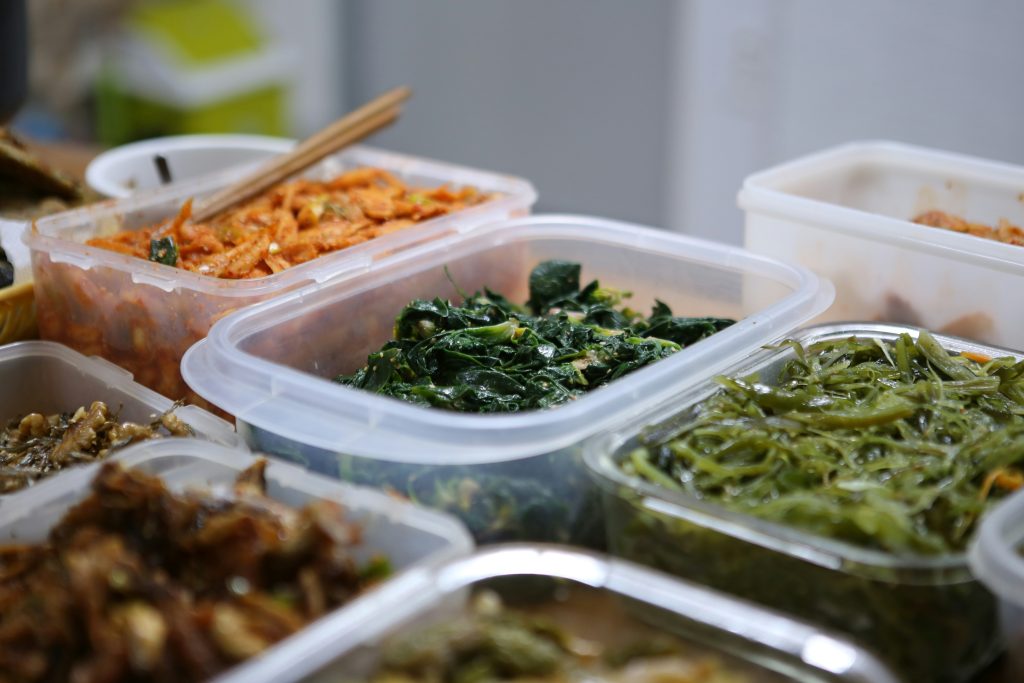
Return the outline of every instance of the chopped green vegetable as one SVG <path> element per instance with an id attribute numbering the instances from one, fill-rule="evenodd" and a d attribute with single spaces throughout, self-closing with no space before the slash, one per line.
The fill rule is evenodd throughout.
<path id="1" fill-rule="evenodd" d="M 677 638 L 657 632 L 638 637 L 636 623 L 625 633 L 608 632 L 613 643 L 584 638 L 562 627 L 558 620 L 524 611 L 505 608 L 497 594 L 483 590 L 475 596 L 472 610 L 444 621 L 413 629 L 389 640 L 383 650 L 376 674 L 370 679 L 375 683 L 487 683 L 503 681 L 531 681 L 535 683 L 567 683 L 591 681 L 614 683 L 744 683 L 750 680 L 745 674 L 728 669 L 719 658 L 690 651 Z M 616 614 L 599 613 L 589 617 L 611 621 L 617 618 Z"/>
<path id="2" fill-rule="evenodd" d="M 614 553 L 849 633 L 879 653 L 913 681 L 966 681 L 999 651 L 995 599 L 962 566 L 935 564 L 963 550 L 981 515 L 997 501 L 1024 483 L 1024 363 L 1010 357 L 992 359 L 948 352 L 926 331 L 915 340 L 906 334 L 891 341 L 852 338 L 803 346 L 788 341 L 786 358 L 767 365 L 758 377 L 718 377 L 719 390 L 675 419 L 649 428 L 615 457 L 619 468 L 668 491 L 741 513 L 884 553 L 893 560 L 863 559 L 857 551 L 817 553 L 814 541 L 760 540 L 654 509 L 646 494 L 624 486 L 605 491 L 609 543 Z"/>
<path id="3" fill-rule="evenodd" d="M 562 261 L 545 261 L 532 270 L 529 280 L 530 297 L 525 308 L 492 291 L 473 294 L 460 306 L 439 298 L 413 301 L 397 316 L 394 339 L 369 357 L 367 366 L 352 375 L 336 377 L 337 382 L 422 405 L 464 412 L 513 412 L 548 408 L 565 403 L 626 374 L 661 359 L 734 323 L 722 318 L 675 318 L 668 306 L 659 300 L 647 318 L 619 305 L 628 293 L 602 288 L 596 280 L 581 289 L 579 264 Z"/>
<path id="4" fill-rule="evenodd" d="M 151 239 L 150 244 L 150 249 L 149 260 L 155 262 L 171 266 L 175 266 L 178 259 L 178 251 L 177 246 L 172 236 L 167 237 Z"/>
<path id="5" fill-rule="evenodd" d="M 720 378 L 721 390 L 702 403 L 674 427 L 670 438 L 647 438 L 623 465 L 631 472 L 660 484 L 665 476 L 692 494 L 741 512 L 806 529 L 818 534 L 898 554 L 935 554 L 962 551 L 979 517 L 995 500 L 1020 487 L 1024 453 L 1024 363 L 1005 358 L 984 363 L 948 353 L 925 331 L 916 342 L 905 334 L 895 345 L 852 339 L 818 344 L 785 364 L 770 386 L 751 378 Z"/>

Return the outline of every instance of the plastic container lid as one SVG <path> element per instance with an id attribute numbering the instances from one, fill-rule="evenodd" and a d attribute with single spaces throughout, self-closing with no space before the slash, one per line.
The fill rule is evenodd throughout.
<path id="1" fill-rule="evenodd" d="M 224 318 L 212 327 L 209 337 L 193 346 L 181 361 L 183 378 L 198 394 L 247 423 L 304 444 L 344 453 L 405 462 L 476 464 L 528 457 L 576 444 L 597 431 L 627 419 L 740 356 L 787 333 L 827 307 L 832 297 L 831 285 L 809 271 L 728 246 L 628 224 L 588 217 L 548 215 L 502 222 L 409 250 L 354 277 L 339 278 L 323 286 L 307 287 Z M 498 279 L 503 277 L 522 289 L 531 268 L 545 258 L 563 258 L 583 263 L 582 281 L 599 276 L 603 285 L 628 289 L 646 277 L 644 296 L 629 300 L 634 307 L 645 307 L 657 296 L 673 304 L 672 295 L 707 308 L 716 300 L 738 301 L 746 316 L 734 325 L 659 362 L 639 370 L 570 403 L 547 410 L 508 414 L 463 414 L 417 406 L 348 387 L 276 362 L 249 350 L 260 343 L 281 351 L 280 338 L 296 339 L 287 351 L 309 347 L 316 356 L 336 355 L 337 349 L 326 349 L 316 327 L 351 325 L 356 335 L 367 320 L 331 320 L 331 307 L 379 289 L 387 299 L 405 296 L 398 308 L 364 316 L 391 320 L 410 299 L 454 294 L 450 286 L 424 292 L 424 281 L 442 282 L 448 265 L 480 281 L 459 283 L 463 288 L 498 287 Z M 329 359 L 307 358 L 305 365 L 328 377 L 339 371 Z M 676 315 L 695 314 L 676 306 Z"/>
<path id="2" fill-rule="evenodd" d="M 655 607 L 670 616 L 659 618 L 659 625 L 694 624 L 701 630 L 702 639 L 716 651 L 735 651 L 739 658 L 758 663 L 758 668 L 779 670 L 801 681 L 828 680 L 870 683 L 896 683 L 897 679 L 877 659 L 854 644 L 809 625 L 743 601 L 623 561 L 560 546 L 519 544 L 494 547 L 407 577 L 403 582 L 393 582 L 373 596 L 377 603 L 362 622 L 349 621 L 347 629 L 339 629 L 319 640 L 305 639 L 303 647 L 251 662 L 218 679 L 217 683 L 268 680 L 290 683 L 317 673 L 330 674 L 330 665 L 348 654 L 377 644 L 380 638 L 451 599 L 465 589 L 488 579 L 516 576 L 533 576 L 572 581 Z M 330 680 L 320 675 L 316 680 Z"/>
<path id="3" fill-rule="evenodd" d="M 1006 499 L 994 510 L 985 516 L 969 548 L 968 559 L 972 573 L 1002 600 L 1024 610 L 1024 511 L 1024 490 Z"/>

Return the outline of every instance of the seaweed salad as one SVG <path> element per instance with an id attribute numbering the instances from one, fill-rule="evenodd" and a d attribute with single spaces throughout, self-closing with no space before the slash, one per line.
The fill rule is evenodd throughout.
<path id="1" fill-rule="evenodd" d="M 996 500 L 1024 485 L 1024 361 L 950 354 L 926 331 L 915 340 L 905 333 L 891 343 L 875 339 L 850 339 L 822 342 L 807 349 L 791 342 L 796 357 L 786 363 L 770 386 L 753 378 L 717 378 L 721 388 L 678 425 L 649 433 L 624 464 L 628 470 L 648 480 L 762 518 L 803 528 L 824 536 L 898 554 L 936 554 L 962 551 L 981 514 Z"/>
<path id="2" fill-rule="evenodd" d="M 649 317 L 621 305 L 629 293 L 601 286 L 597 280 L 580 287 L 580 264 L 552 259 L 536 266 L 529 275 L 529 299 L 523 307 L 488 289 L 465 297 L 461 306 L 441 299 L 411 301 L 396 317 L 393 340 L 369 357 L 367 365 L 353 375 L 336 377 L 339 383 L 419 404 L 463 412 L 492 413 L 544 409 L 566 403 L 629 373 L 672 354 L 731 325 L 734 320 L 709 317 L 675 317 L 667 304 L 657 300 Z"/>

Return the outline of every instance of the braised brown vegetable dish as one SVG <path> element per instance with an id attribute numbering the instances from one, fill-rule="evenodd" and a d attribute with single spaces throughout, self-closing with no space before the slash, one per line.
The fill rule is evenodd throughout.
<path id="1" fill-rule="evenodd" d="M 374 560 L 361 567 L 350 552 L 360 539 L 360 528 L 346 520 L 338 504 L 321 500 L 296 510 L 266 496 L 265 460 L 259 460 L 239 476 L 230 495 L 170 491 L 159 478 L 109 462 L 102 464 L 89 497 L 68 511 L 43 543 L 0 546 L 0 680 L 26 682 L 73 681 L 77 683 L 110 683 L 122 681 L 201 681 L 259 653 L 352 598 L 389 572 L 386 561 Z"/>
<path id="2" fill-rule="evenodd" d="M 112 451 L 139 441 L 166 436 L 192 436 L 191 428 L 175 416 L 172 409 L 156 417 L 148 424 L 119 422 L 118 415 L 103 402 L 97 401 L 87 408 L 81 407 L 72 413 L 61 413 L 45 416 L 39 413 L 33 413 L 10 420 L 0 432 L 0 493 L 9 493 L 31 485 L 34 481 L 51 475 L 67 467 L 104 459 Z"/>

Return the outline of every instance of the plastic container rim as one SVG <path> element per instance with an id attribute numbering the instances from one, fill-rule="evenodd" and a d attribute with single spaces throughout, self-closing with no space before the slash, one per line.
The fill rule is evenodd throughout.
<path id="1" fill-rule="evenodd" d="M 774 654 L 792 657 L 818 672 L 840 676 L 844 680 L 877 683 L 898 683 L 896 679 L 880 661 L 851 641 L 767 608 L 629 562 L 566 546 L 518 543 L 492 546 L 464 557 L 452 559 L 418 573 L 412 581 L 393 583 L 379 593 L 381 612 L 384 616 L 334 634 L 330 641 L 308 642 L 303 652 L 280 653 L 240 666 L 231 675 L 215 679 L 215 683 L 239 683 L 256 671 L 291 682 L 315 673 L 350 651 L 386 635 L 390 630 L 432 607 L 449 595 L 487 579 L 526 575 L 568 580 L 631 598 L 771 650 Z M 832 659 L 816 654 L 823 651 L 833 655 Z"/>
<path id="2" fill-rule="evenodd" d="M 227 185 L 262 162 L 247 164 L 160 188 L 145 190 L 123 199 L 113 198 L 34 221 L 21 240 L 32 250 L 46 253 L 56 262 L 73 264 L 83 269 L 106 268 L 131 274 L 134 282 L 153 285 L 169 291 L 190 290 L 222 297 L 253 297 L 275 292 L 292 285 L 309 281 L 322 282 L 344 274 L 366 269 L 381 253 L 393 250 L 399 251 L 450 231 L 473 230 L 477 225 L 459 227 L 452 219 L 531 207 L 537 196 L 534 186 L 525 179 L 403 154 L 355 145 L 327 159 L 348 160 L 351 156 L 358 165 L 374 165 L 399 174 L 408 170 L 451 176 L 444 182 L 461 185 L 474 184 L 471 180 L 461 180 L 468 175 L 477 175 L 475 187 L 486 192 L 498 192 L 502 196 L 463 210 L 421 222 L 414 228 L 322 255 L 312 260 L 261 278 L 243 279 L 218 278 L 138 258 L 63 238 L 62 234 L 79 226 L 112 217 L 119 217 L 163 203 L 183 201 L 193 195 L 206 193 Z M 82 256 L 53 255 L 59 250 L 70 248 Z"/>
<path id="3" fill-rule="evenodd" d="M 705 339 L 670 357 L 623 377 L 575 401 L 546 410 L 504 414 L 466 414 L 418 406 L 334 383 L 330 380 L 259 358 L 238 348 L 242 339 L 299 315 L 273 317 L 322 291 L 320 287 L 308 286 L 239 311 L 215 323 L 208 336 L 189 349 L 182 361 L 182 374 L 192 389 L 216 405 L 218 400 L 208 388 L 227 382 L 245 384 L 238 377 L 273 376 L 274 395 L 245 406 L 220 405 L 241 420 L 260 428 L 311 446 L 333 449 L 332 441 L 253 417 L 253 409 L 280 397 L 282 387 L 327 400 L 340 396 L 393 417 L 430 428 L 485 434 L 498 429 L 519 430 L 514 443 L 498 444 L 484 452 L 460 458 L 461 464 L 481 464 L 529 457 L 578 442 L 609 425 L 594 418 L 593 411 L 603 407 L 606 413 L 617 395 L 644 388 L 648 399 L 677 392 L 673 385 L 657 388 L 656 376 L 684 363 L 695 363 L 694 358 L 708 357 L 708 363 L 692 377 L 702 377 L 746 351 L 739 348 L 720 358 L 710 358 L 716 347 Z M 489 224 L 468 235 L 443 239 L 406 251 L 361 273 L 357 283 L 352 275 L 332 281 L 332 287 L 345 287 L 344 291 L 319 296 L 332 302 L 378 287 L 392 274 L 413 263 L 417 272 L 440 265 L 446 256 L 459 256 L 514 242 L 579 238 L 640 251 L 649 251 L 734 271 L 769 277 L 792 288 L 791 294 L 714 335 L 714 339 L 743 341 L 757 334 L 757 325 L 787 312 L 794 298 L 804 300 L 807 311 L 786 315 L 794 327 L 828 307 L 834 295 L 831 283 L 805 268 L 787 264 L 734 247 L 611 220 L 564 214 L 540 214 Z M 346 453 L 402 463 L 435 463 L 446 455 L 423 452 L 404 457 L 398 454 L 360 451 L 358 445 L 346 445 Z M 321 409 L 320 413 L 326 420 L 339 413 Z M 559 434 L 549 433 L 570 423 L 577 423 Z M 193 370 L 205 362 L 204 373 Z M 314 406 L 302 405 L 302 409 L 317 410 Z M 222 376 L 211 378 L 210 370 Z"/>
<path id="4" fill-rule="evenodd" d="M 56 342 L 41 340 L 16 341 L 0 347 L 0 363 L 28 357 L 53 358 L 107 383 L 152 409 L 157 413 L 169 410 L 175 402 L 135 381 L 131 372 L 97 356 L 88 356 Z M 199 439 L 188 439 L 235 449 L 248 450 L 241 442 L 233 427 L 225 420 L 195 405 L 182 405 L 178 410 L 179 416 L 200 434 L 214 440 L 210 442 Z M 29 488 L 33 490 L 56 477 L 51 476 Z M 200 424 L 194 424 L 193 416 L 199 419 Z M 152 443 L 165 440 L 160 438 Z M 122 452 L 131 446 L 116 452 Z"/>
<path id="5" fill-rule="evenodd" d="M 916 224 L 909 221 L 793 194 L 786 189 L 790 184 L 825 171 L 837 171 L 858 164 L 874 153 L 885 158 L 876 164 L 933 172 L 944 172 L 979 183 L 1006 186 L 1007 190 L 1019 192 L 1024 185 L 1024 168 L 1002 162 L 888 141 L 859 141 L 837 146 L 786 162 L 748 176 L 737 196 L 737 204 L 743 211 L 812 224 L 817 229 L 845 234 L 930 253 L 1015 274 L 1024 272 L 1024 249 L 1018 246 Z"/>
<path id="6" fill-rule="evenodd" d="M 939 571 L 952 571 L 958 577 L 940 581 L 929 581 L 923 576 L 923 584 L 946 585 L 972 581 L 965 551 L 938 556 L 910 555 L 903 556 L 863 547 L 728 509 L 678 492 L 670 491 L 623 472 L 615 464 L 621 450 L 645 429 L 684 412 L 714 392 L 715 387 L 706 379 L 685 393 L 671 406 L 650 414 L 645 422 L 621 431 L 604 435 L 585 444 L 583 460 L 600 486 L 617 495 L 619 486 L 641 495 L 640 504 L 646 509 L 687 521 L 749 543 L 833 570 L 874 578 L 872 572 L 894 570 L 925 573 Z M 880 323 L 839 322 L 807 327 L 794 333 L 789 337 L 805 345 L 853 336 L 890 339 L 906 332 L 915 337 L 921 328 L 903 325 Z M 763 351 L 729 367 L 720 373 L 730 376 L 750 374 L 790 354 L 784 349 Z M 974 351 L 992 356 L 1009 355 L 1024 360 L 1024 354 L 947 335 L 932 334 L 945 348 Z M 901 578 L 897 583 L 916 584 L 920 582 Z"/>
<path id="7" fill-rule="evenodd" d="M 980 581 L 1002 600 L 1009 602 L 1020 608 L 1024 608 L 1024 557 L 1020 553 L 1024 539 L 1024 490 L 1008 498 L 985 516 L 969 547 L 968 560 L 971 570 Z"/>

